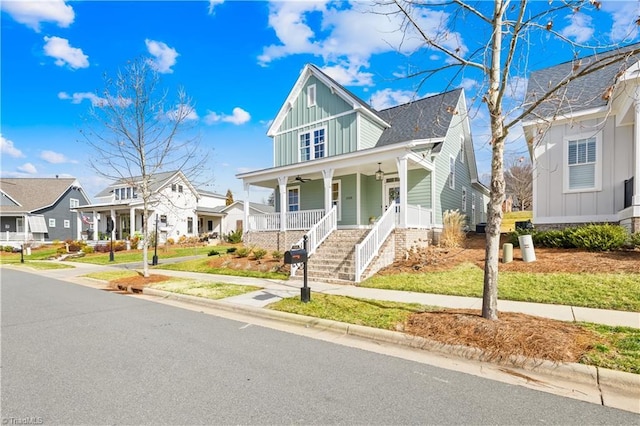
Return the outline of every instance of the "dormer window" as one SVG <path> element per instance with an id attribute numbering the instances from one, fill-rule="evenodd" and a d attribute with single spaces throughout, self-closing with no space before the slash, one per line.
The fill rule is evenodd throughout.
<path id="1" fill-rule="evenodd" d="M 307 87 L 307 105 L 308 107 L 312 107 L 316 106 L 316 86 L 315 84 Z"/>

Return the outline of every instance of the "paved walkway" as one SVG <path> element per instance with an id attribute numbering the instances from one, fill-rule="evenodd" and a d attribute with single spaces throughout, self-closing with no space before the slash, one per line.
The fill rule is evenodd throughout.
<path id="1" fill-rule="evenodd" d="M 640 328 L 640 313 L 546 304 L 498 300 L 498 311 L 515 312 L 533 315 L 565 321 L 582 321 L 608 325 Z M 333 294 L 368 299 L 413 303 L 450 308 L 459 308 L 482 309 L 482 298 L 451 296 L 391 290 L 387 290 L 314 282 L 309 282 L 312 300 L 315 293 Z M 301 281 L 286 281 L 271 279 L 252 278 L 166 270 L 155 270 L 152 272 L 170 276 L 190 278 L 199 280 L 262 287 L 260 290 L 224 299 L 226 302 L 256 307 L 262 307 L 286 297 L 300 297 Z M 104 266 L 74 263 L 75 269 L 47 270 L 46 274 L 57 278 L 76 277 L 92 272 L 108 269 L 138 269 L 140 264 L 125 264 Z"/>

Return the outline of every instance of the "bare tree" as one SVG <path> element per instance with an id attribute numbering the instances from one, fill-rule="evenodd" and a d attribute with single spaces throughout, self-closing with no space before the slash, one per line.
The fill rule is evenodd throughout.
<path id="1" fill-rule="evenodd" d="M 600 9 L 601 3 L 595 0 L 564 0 L 546 4 L 530 1 L 495 0 L 491 2 L 476 2 L 460 0 L 378 0 L 372 12 L 390 15 L 400 15 L 402 21 L 403 43 L 411 44 L 418 38 L 424 47 L 447 58 L 446 65 L 430 69 L 426 66 L 408 67 L 419 71 L 407 73 L 407 77 L 421 79 L 420 86 L 434 75 L 457 68 L 456 77 L 472 75 L 481 81 L 482 101 L 489 112 L 492 156 L 491 166 L 490 199 L 488 204 L 482 316 L 488 319 L 498 319 L 497 307 L 500 228 L 502 221 L 502 204 L 505 198 L 504 151 L 509 132 L 525 117 L 538 114 L 542 109 L 546 109 L 545 114 L 538 117 L 543 120 L 553 116 L 547 108 L 568 103 L 568 87 L 571 82 L 610 66 L 614 66 L 640 53 L 640 48 L 622 49 L 593 57 L 587 61 L 580 61 L 580 53 L 586 51 L 592 54 L 610 46 L 599 44 L 587 45 L 573 42 L 554 28 L 554 20 L 560 21 L 568 15 L 582 11 Z M 553 81 L 541 83 L 535 97 L 524 102 L 511 102 L 509 95 L 513 90 L 513 80 L 525 78 L 531 55 L 531 43 L 537 36 L 543 45 L 552 36 L 575 54 L 573 63 L 566 74 Z M 474 28 L 473 44 L 470 49 L 462 43 L 460 34 L 454 31 L 456 24 Z M 606 93 L 593 93 L 594 97 L 606 96 Z M 434 12 L 426 19 L 428 12 Z"/>
<path id="2" fill-rule="evenodd" d="M 105 74 L 105 89 L 97 95 L 97 99 L 90 111 L 86 129 L 81 131 L 86 141 L 94 149 L 94 155 L 90 156 L 90 165 L 100 175 L 112 181 L 119 180 L 134 188 L 143 203 L 143 275 L 148 278 L 148 250 L 150 214 L 160 201 L 159 194 L 152 191 L 155 174 L 163 171 L 180 170 L 186 175 L 191 175 L 206 159 L 206 155 L 196 155 L 198 151 L 197 137 L 189 135 L 187 131 L 195 113 L 191 100 L 182 89 L 178 89 L 175 98 L 170 98 L 168 92 L 162 87 L 159 73 L 147 59 L 139 58 L 130 62 L 112 78 Z"/>
<path id="3" fill-rule="evenodd" d="M 532 207 L 533 193 L 533 169 L 531 163 L 525 160 L 524 157 L 520 157 L 509 161 L 505 173 L 506 193 L 514 198 L 520 210 L 530 210 Z"/>

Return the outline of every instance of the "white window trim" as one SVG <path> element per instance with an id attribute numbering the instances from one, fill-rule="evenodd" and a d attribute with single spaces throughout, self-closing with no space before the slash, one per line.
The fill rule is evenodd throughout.
<path id="1" fill-rule="evenodd" d="M 461 195 L 462 211 L 465 212 L 467 211 L 467 191 L 466 187 L 463 186 L 461 189 Z"/>
<path id="2" fill-rule="evenodd" d="M 472 222 L 475 223 L 476 223 L 476 197 L 475 193 L 472 192 L 471 201 L 471 208 Z"/>
<path id="3" fill-rule="evenodd" d="M 317 93 L 316 86 L 317 85 L 313 84 L 307 87 L 307 106 L 308 108 L 317 106 Z"/>
<path id="4" fill-rule="evenodd" d="M 70 208 L 74 208 L 79 207 L 79 199 L 71 198 L 69 199 L 70 203 Z"/>
<path id="5" fill-rule="evenodd" d="M 465 162 L 465 141 L 464 136 L 461 135 L 460 138 L 460 162 L 464 164 Z"/>
<path id="6" fill-rule="evenodd" d="M 593 192 L 602 190 L 602 165 L 603 161 L 602 154 L 602 131 L 595 132 L 583 133 L 565 136 L 563 139 L 563 193 L 570 193 Z M 583 188 L 573 189 L 569 188 L 569 170 L 570 168 L 568 163 L 569 159 L 569 143 L 576 140 L 593 138 L 594 136 L 596 140 L 596 159 L 594 171 L 594 187 L 590 188 Z"/>
<path id="7" fill-rule="evenodd" d="M 67 229 L 70 228 L 70 220 L 64 220 L 63 223 L 63 227 Z"/>
<path id="8" fill-rule="evenodd" d="M 287 195 L 286 199 L 287 203 L 286 210 L 288 212 L 292 211 L 288 208 L 290 207 L 289 198 L 289 191 L 293 190 L 297 190 L 298 192 L 298 210 L 296 211 L 301 211 L 301 193 L 300 186 L 289 186 L 291 187 L 287 187 Z"/>
<path id="9" fill-rule="evenodd" d="M 447 179 L 449 188 L 455 190 L 455 176 L 456 172 L 455 161 L 455 157 L 452 155 L 450 155 L 449 167 L 449 171 Z M 451 168 L 453 167 L 453 173 L 451 169 Z"/>
<path id="10" fill-rule="evenodd" d="M 342 202 L 341 201 L 341 180 L 333 180 L 331 190 L 332 194 L 332 198 L 331 200 L 332 204 L 334 203 L 333 196 L 333 184 L 337 184 L 338 188 L 338 199 L 336 204 L 337 208 L 337 220 L 340 221 L 341 219 Z"/>
<path id="11" fill-rule="evenodd" d="M 314 160 L 318 158 L 324 158 L 328 157 L 327 148 L 328 148 L 327 139 L 327 126 L 322 126 L 299 132 L 297 135 L 297 142 L 298 162 L 309 161 Z M 315 157 L 314 142 L 314 133 L 320 130 L 324 130 L 324 157 Z M 301 156 L 300 141 L 300 136 L 306 134 L 310 134 L 310 156 L 309 160 L 302 160 Z"/>
<path id="12" fill-rule="evenodd" d="M 54 218 L 49 218 L 48 221 L 48 226 L 53 228 L 56 227 L 56 219 Z"/>

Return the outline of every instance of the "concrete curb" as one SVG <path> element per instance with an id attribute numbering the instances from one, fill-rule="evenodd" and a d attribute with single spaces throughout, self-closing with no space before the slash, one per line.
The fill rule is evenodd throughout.
<path id="1" fill-rule="evenodd" d="M 214 300 L 193 296 L 174 293 L 145 287 L 142 294 L 215 308 L 233 312 L 245 313 L 262 318 L 276 320 L 335 332 L 377 341 L 431 351 L 445 355 L 509 366 L 515 366 L 525 370 L 598 387 L 603 392 L 618 394 L 627 399 L 640 401 L 640 375 L 573 363 L 557 363 L 549 361 L 532 359 L 520 356 L 514 356 L 502 359 L 492 359 L 482 350 L 470 347 L 445 344 L 417 336 L 413 336 L 400 332 L 375 328 L 266 309 L 229 303 L 222 300 Z"/>

